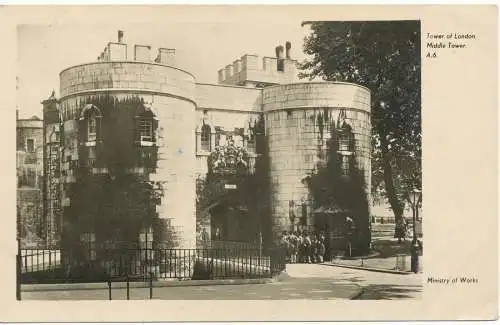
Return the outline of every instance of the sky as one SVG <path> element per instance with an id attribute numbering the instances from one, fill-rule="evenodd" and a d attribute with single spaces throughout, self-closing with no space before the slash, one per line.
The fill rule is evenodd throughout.
<path id="1" fill-rule="evenodd" d="M 278 23 L 260 23 L 256 20 L 236 23 L 203 23 L 148 24 L 78 25 L 19 25 L 17 32 L 18 46 L 17 57 L 18 77 L 17 106 L 20 111 L 20 117 L 41 116 L 42 108 L 41 101 L 48 98 L 53 90 L 59 95 L 59 73 L 64 69 L 71 66 L 95 61 L 109 41 L 117 42 L 117 30 L 124 30 L 124 43 L 128 43 L 128 58 L 133 58 L 133 48 L 135 44 L 151 45 L 152 60 L 156 57 L 157 47 L 176 48 L 176 61 L 179 67 L 185 69 L 196 76 L 197 82 L 216 83 L 218 70 L 245 54 L 255 54 L 263 56 L 275 56 L 275 47 L 288 41 L 292 42 L 291 57 L 301 62 L 307 57 L 302 53 L 303 39 L 310 32 L 307 26 L 301 27 L 301 21 L 291 19 L 286 21 L 282 20 Z"/>

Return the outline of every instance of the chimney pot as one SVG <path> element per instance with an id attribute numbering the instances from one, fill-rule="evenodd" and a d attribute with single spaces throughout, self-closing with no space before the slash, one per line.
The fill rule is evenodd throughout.
<path id="1" fill-rule="evenodd" d="M 119 30 L 118 33 L 118 43 L 122 43 L 124 34 L 123 31 Z"/>
<path id="2" fill-rule="evenodd" d="M 278 59 L 282 59 L 283 57 L 283 46 L 279 45 L 280 46 L 277 46 L 275 50 L 276 50 L 276 56 Z"/>
<path id="3" fill-rule="evenodd" d="M 286 58 L 289 59 L 290 59 L 290 58 L 291 42 L 287 41 L 285 46 L 286 50 Z"/>

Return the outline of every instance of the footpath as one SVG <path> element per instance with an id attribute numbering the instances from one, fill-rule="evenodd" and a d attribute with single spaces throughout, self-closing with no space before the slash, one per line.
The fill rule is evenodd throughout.
<path id="1" fill-rule="evenodd" d="M 113 283 L 110 291 L 106 283 L 76 284 L 28 285 L 22 285 L 21 300 L 110 300 L 146 300 L 150 299 L 171 300 L 262 300 L 319 299 L 342 300 L 354 299 L 361 295 L 362 289 L 359 285 L 352 283 L 339 283 L 335 277 L 292 277 L 284 273 L 278 277 L 267 279 L 204 280 L 172 281 L 154 281 L 151 289 L 148 283 L 131 283 L 128 291 L 125 283 Z M 310 267 L 321 268 L 318 264 Z"/>
<path id="2" fill-rule="evenodd" d="M 331 261 L 322 263 L 324 265 L 343 267 L 378 272 L 401 274 L 411 274 L 410 242 L 406 241 L 399 243 L 396 239 L 389 237 L 382 237 L 373 240 L 373 253 L 367 256 L 352 258 L 336 258 Z M 423 260 L 422 256 L 419 256 L 419 273 L 423 273 Z"/>

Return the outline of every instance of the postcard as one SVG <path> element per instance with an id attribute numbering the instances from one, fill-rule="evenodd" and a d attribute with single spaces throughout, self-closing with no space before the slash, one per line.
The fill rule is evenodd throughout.
<path id="1" fill-rule="evenodd" d="M 498 318 L 498 15 L 496 6 L 343 6 L 339 5 L 227 6 L 6 6 L 0 10 L 2 28 L 8 36 L 3 47 L 5 104 L 2 202 L 3 208 L 1 320 L 10 322 L 295 321 L 489 320 Z"/>

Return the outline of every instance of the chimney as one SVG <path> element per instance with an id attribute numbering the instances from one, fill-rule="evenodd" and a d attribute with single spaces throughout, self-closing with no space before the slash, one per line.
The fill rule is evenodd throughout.
<path id="1" fill-rule="evenodd" d="M 123 42 L 124 32 L 120 30 L 118 30 L 118 43 L 122 43 Z"/>
<path id="2" fill-rule="evenodd" d="M 279 71 L 283 72 L 284 70 L 283 48 L 283 45 L 282 47 L 281 45 L 276 47 L 277 66 L 277 71 Z"/>
<path id="3" fill-rule="evenodd" d="M 290 58 L 291 42 L 287 41 L 285 46 L 286 52 L 286 58 L 289 59 L 290 59 Z"/>
<path id="4" fill-rule="evenodd" d="M 279 59 L 282 59 L 283 57 L 283 46 L 280 45 L 275 48 L 276 53 L 276 57 Z"/>

